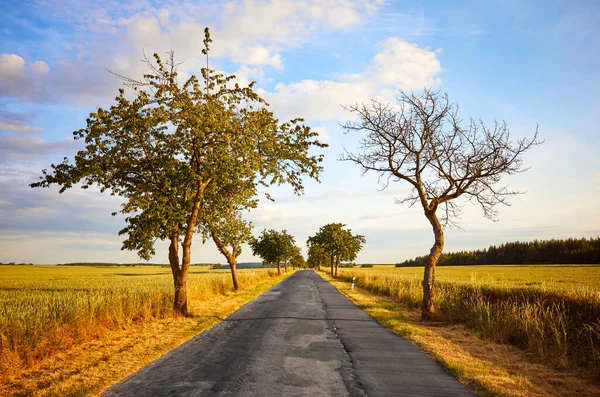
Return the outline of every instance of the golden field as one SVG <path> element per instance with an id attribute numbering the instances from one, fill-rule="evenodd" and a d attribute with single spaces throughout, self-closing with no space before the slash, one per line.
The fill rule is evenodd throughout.
<path id="1" fill-rule="evenodd" d="M 468 328 L 464 324 L 440 321 L 426 322 L 421 321 L 419 309 L 400 303 L 397 299 L 371 292 L 359 286 L 352 289 L 350 282 L 331 278 L 327 273 L 321 274 L 359 307 L 374 318 L 385 327 L 415 344 L 441 363 L 464 384 L 479 396 L 568 397 L 600 396 L 600 382 L 589 376 L 588 371 L 577 368 L 556 367 L 542 358 L 527 351 L 506 343 L 497 343 L 487 338 L 482 338 L 478 332 Z"/>
<path id="2" fill-rule="evenodd" d="M 215 270 L 204 267 L 192 267 L 189 274 L 188 295 L 191 316 L 187 318 L 172 316 L 173 281 L 168 267 L 33 266 L 0 266 L 0 395 L 84 395 L 97 393 L 101 388 L 117 380 L 226 316 L 282 279 L 271 269 L 239 269 L 238 274 L 241 292 L 233 292 L 229 269 Z M 100 367 L 108 371 L 104 376 L 97 376 Z M 124 359 L 129 354 L 134 354 L 134 358 Z"/>
<path id="3" fill-rule="evenodd" d="M 472 266 L 436 267 L 436 315 L 439 321 L 463 325 L 485 338 L 499 343 L 512 345 L 536 355 L 552 365 L 561 368 L 579 367 L 589 371 L 591 375 L 600 379 L 600 266 L 590 265 L 521 265 L 517 266 Z M 339 280 L 350 281 L 355 277 L 359 286 L 375 294 L 387 296 L 410 308 L 419 308 L 422 300 L 422 268 L 381 266 L 370 268 L 343 269 Z"/>

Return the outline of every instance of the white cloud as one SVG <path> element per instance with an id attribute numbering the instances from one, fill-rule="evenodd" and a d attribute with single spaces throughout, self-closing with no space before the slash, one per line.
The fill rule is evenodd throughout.
<path id="1" fill-rule="evenodd" d="M 35 61 L 30 65 L 30 69 L 36 74 L 40 75 L 44 75 L 48 74 L 50 70 L 49 66 L 46 62 L 40 61 Z"/>
<path id="2" fill-rule="evenodd" d="M 242 67 L 283 70 L 284 66 L 283 50 L 306 42 L 319 33 L 331 30 L 348 29 L 361 23 L 382 4 L 382 0 L 247 0 L 223 2 L 200 2 L 175 5 L 141 0 L 126 6 L 121 2 L 115 1 L 104 2 L 86 1 L 66 4 L 58 1 L 38 4 L 38 11 L 48 18 L 71 22 L 75 30 L 63 43 L 56 43 L 73 52 L 69 56 L 50 65 L 40 60 L 29 64 L 17 54 L 4 54 L 0 60 L 0 96 L 14 97 L 31 102 L 70 102 L 98 106 L 111 99 L 120 82 L 105 69 L 127 76 L 138 76 L 146 70 L 140 61 L 142 49 L 149 55 L 155 52 L 162 54 L 172 49 L 183 63 L 180 68 L 181 74 L 197 73 L 206 64 L 202 52 L 205 26 L 209 26 L 215 42 L 211 49 L 212 67 L 219 67 L 219 60 L 230 61 Z M 9 79 L 7 73 L 18 74 L 19 79 Z"/>
<path id="3" fill-rule="evenodd" d="M 27 133 L 39 133 L 43 132 L 43 129 L 39 127 L 32 127 L 26 124 L 5 122 L 0 120 L 0 131 L 18 132 Z"/>
<path id="4" fill-rule="evenodd" d="M 328 130 L 326 127 L 314 127 L 313 130 L 318 133 L 320 141 L 325 142 L 323 143 L 328 143 L 330 142 L 330 138 Z"/>
<path id="5" fill-rule="evenodd" d="M 48 64 L 42 61 L 35 61 L 28 64 L 26 60 L 17 54 L 13 54 L 3 53 L 0 57 L 0 97 L 15 97 L 21 99 L 38 96 L 44 90 L 39 85 L 40 81 L 39 79 L 45 76 L 50 70 Z"/>
<path id="6" fill-rule="evenodd" d="M 440 83 L 439 79 L 435 77 L 441 70 L 440 63 L 435 52 L 419 48 L 417 45 L 408 43 L 398 38 L 390 38 L 380 44 L 381 51 L 374 56 L 371 74 L 375 77 L 380 84 L 393 86 L 405 89 L 417 89 L 425 86 Z"/>
<path id="7" fill-rule="evenodd" d="M 45 140 L 37 136 L 0 136 L 0 163 L 8 162 L 14 160 L 21 160 L 25 162 L 29 162 L 37 158 L 42 158 L 47 155 L 69 153 L 78 145 L 73 139 L 65 139 L 57 141 L 51 141 Z"/>
<path id="8" fill-rule="evenodd" d="M 254 46 L 247 48 L 237 48 L 232 51 L 231 56 L 232 61 L 246 65 L 251 65 L 256 66 L 260 65 L 271 66 L 278 70 L 283 70 L 283 60 L 280 54 L 274 53 L 270 50 L 262 46 Z"/>
<path id="9" fill-rule="evenodd" d="M 441 66 L 436 53 L 406 42 L 399 38 L 390 38 L 377 45 L 381 49 L 374 57 L 370 65 L 360 73 L 356 73 L 340 75 L 334 80 L 303 80 L 299 82 L 288 84 L 279 83 L 275 87 L 275 92 L 260 91 L 273 106 L 279 117 L 288 118 L 298 115 L 311 120 L 328 120 L 338 118 L 344 113 L 341 105 L 367 101 L 372 98 L 381 98 L 387 102 L 396 95 L 398 89 L 407 90 L 421 89 L 428 86 L 436 85 L 442 83 L 438 76 Z"/>
<path id="10" fill-rule="evenodd" d="M 23 58 L 15 54 L 3 53 L 0 57 L 0 76 L 5 77 L 19 76 L 23 72 L 25 68 L 26 62 Z"/>

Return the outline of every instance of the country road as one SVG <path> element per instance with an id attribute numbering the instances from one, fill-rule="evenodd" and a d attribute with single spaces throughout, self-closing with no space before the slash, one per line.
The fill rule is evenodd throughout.
<path id="1" fill-rule="evenodd" d="M 470 392 L 438 364 L 416 347 L 382 327 L 313 271 L 300 271 L 275 286 L 214 327 L 198 335 L 106 391 L 104 396 L 473 396 Z"/>

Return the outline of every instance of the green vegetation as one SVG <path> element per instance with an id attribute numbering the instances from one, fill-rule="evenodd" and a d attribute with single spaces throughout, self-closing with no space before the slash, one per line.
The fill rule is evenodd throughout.
<path id="1" fill-rule="evenodd" d="M 250 224 L 241 217 L 242 212 L 258 207 L 259 187 L 285 184 L 291 186 L 295 194 L 302 194 L 304 176 L 318 180 L 323 156 L 315 153 L 315 149 L 327 146 L 318 140 L 318 135 L 299 118 L 281 123 L 269 109 L 269 105 L 253 89 L 254 82 L 244 88 L 235 82 L 235 76 L 226 76 L 208 68 L 208 60 L 211 38 L 206 27 L 203 52 L 207 58 L 207 67 L 201 70 L 201 78 L 194 75 L 182 82 L 177 70 L 178 64 L 172 52 L 164 62 L 156 53 L 153 60 L 146 59 L 147 72 L 139 79 L 120 76 L 130 90 L 120 89 L 113 105 L 109 109 L 99 108 L 86 118 L 86 127 L 74 132 L 74 138 L 85 142 L 85 148 L 79 151 L 71 161 L 67 156 L 61 164 L 51 164 L 51 171 L 43 170 L 39 182 L 31 184 L 32 188 L 59 185 L 61 193 L 79 184 L 84 189 L 94 186 L 123 200 L 120 211 L 125 217 L 126 225 L 118 234 L 126 236 L 122 248 L 136 251 L 141 259 L 149 260 L 155 253 L 154 244 L 158 239 L 170 242 L 168 257 L 174 282 L 173 307 L 180 314 L 187 314 L 187 285 L 193 235 L 199 232 L 205 238 L 212 238 L 230 265 L 234 287 L 238 287 L 235 270 L 235 262 L 242 243 L 250 239 Z"/>
<path id="2" fill-rule="evenodd" d="M 274 265 L 276 264 L 278 270 L 278 274 L 281 274 L 281 264 L 284 263 L 286 272 L 287 274 L 287 262 L 299 254 L 299 251 L 295 245 L 295 241 L 294 237 L 288 234 L 286 230 L 280 232 L 272 229 L 267 231 L 266 229 L 261 232 L 259 237 L 254 239 L 250 244 L 253 254 L 262 258 L 266 263 Z"/>
<path id="3" fill-rule="evenodd" d="M 536 354 L 556 366 L 577 366 L 593 370 L 596 376 L 600 376 L 600 279 L 600 266 L 513 266 L 448 267 L 439 269 L 436 282 L 436 297 L 438 309 L 434 318 L 438 320 L 461 323 L 487 338 L 500 343 L 508 343 Z M 359 269 L 345 270 L 341 275 L 342 280 L 351 281 L 354 276 L 358 285 L 372 292 L 390 297 L 412 308 L 418 308 L 422 301 L 421 277 L 423 270 L 414 267 L 398 268 L 380 266 L 369 269 Z"/>
<path id="4" fill-rule="evenodd" d="M 570 239 L 563 240 L 547 240 L 528 242 L 512 242 L 503 244 L 499 246 L 491 246 L 487 249 L 472 251 L 463 251 L 452 253 L 443 253 L 438 260 L 438 266 L 459 265 L 511 264 L 560 264 L 564 263 L 575 264 L 600 264 L 600 238 L 580 239 Z M 427 257 L 422 256 L 397 264 L 398 267 L 409 266 L 423 266 Z"/>
<path id="5" fill-rule="evenodd" d="M 173 284 L 169 269 L 158 267 L 82 267 L 70 268 L 51 266 L 1 266 L 0 271 L 0 368 L 13 362 L 31 363 L 77 343 L 93 338 L 102 329 L 111 329 L 136 322 L 153 318 L 163 318 L 172 314 Z M 232 291 L 227 270 L 213 270 L 195 267 L 190 269 L 189 292 L 193 299 L 208 299 L 215 296 L 225 296 Z M 240 270 L 239 280 L 240 286 L 247 287 L 276 274 L 272 271 L 265 269 Z"/>
<path id="6" fill-rule="evenodd" d="M 354 261 L 366 240 L 364 236 L 360 235 L 353 235 L 350 229 L 344 229 L 345 224 L 339 223 L 330 223 L 321 227 L 315 235 L 308 238 L 307 243 L 309 250 L 309 255 L 317 255 L 319 259 L 316 259 L 319 269 L 323 259 L 330 258 L 331 274 L 332 278 L 337 276 L 341 261 Z M 317 251 L 312 247 L 321 247 Z"/>

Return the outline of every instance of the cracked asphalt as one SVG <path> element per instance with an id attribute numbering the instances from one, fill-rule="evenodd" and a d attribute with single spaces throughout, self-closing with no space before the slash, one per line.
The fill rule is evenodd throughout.
<path id="1" fill-rule="evenodd" d="M 212 328 L 196 336 L 158 359 L 141 370 L 105 391 L 104 396 L 471 396 L 473 395 L 441 366 L 416 347 L 384 328 L 340 293 L 330 284 L 312 271 L 300 271 L 281 282 Z"/>

